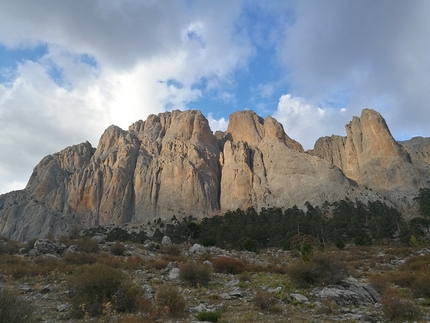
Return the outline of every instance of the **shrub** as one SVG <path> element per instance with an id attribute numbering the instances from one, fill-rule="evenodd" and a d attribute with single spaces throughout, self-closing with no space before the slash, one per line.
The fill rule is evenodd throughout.
<path id="1" fill-rule="evenodd" d="M 21 296 L 17 292 L 4 288 L 0 288 L 0 323 L 22 323 L 30 321 L 33 310 L 33 305 L 27 300 Z"/>
<path id="2" fill-rule="evenodd" d="M 170 285 L 160 286 L 155 295 L 155 301 L 156 305 L 166 310 L 166 314 L 171 317 L 181 317 L 185 315 L 185 309 L 186 305 L 184 297 L 180 294 L 176 288 Z"/>
<path id="3" fill-rule="evenodd" d="M 430 298 L 430 280 L 427 272 L 422 271 L 418 276 L 417 276 L 415 280 L 412 284 L 411 289 L 413 293 L 416 297 L 419 297 Z"/>
<path id="4" fill-rule="evenodd" d="M 276 305 L 277 301 L 277 299 L 270 294 L 268 293 L 263 293 L 259 292 L 254 296 L 253 300 L 259 309 L 263 310 L 267 310 Z"/>
<path id="5" fill-rule="evenodd" d="M 211 276 L 210 267 L 206 265 L 198 265 L 195 263 L 188 263 L 180 266 L 180 276 L 181 280 L 188 282 L 193 287 L 200 285 L 201 286 L 205 286 L 209 283 Z"/>
<path id="6" fill-rule="evenodd" d="M 307 261 L 298 260 L 286 268 L 287 273 L 291 280 L 299 286 L 306 287 L 316 284 L 325 284 L 323 285 L 335 284 L 346 277 L 346 271 L 342 264 L 327 255 L 320 254 Z"/>
<path id="7" fill-rule="evenodd" d="M 181 254 L 181 250 L 178 246 L 172 245 L 170 245 L 163 248 L 164 253 L 170 256 L 180 256 Z"/>
<path id="8" fill-rule="evenodd" d="M 86 264 L 91 264 L 95 263 L 97 259 L 95 255 L 86 253 L 79 253 L 81 252 L 75 253 L 71 253 L 65 253 L 61 260 L 69 264 L 73 264 L 78 266 Z"/>
<path id="9" fill-rule="evenodd" d="M 344 239 L 342 239 L 339 237 L 337 237 L 335 241 L 335 245 L 338 249 L 342 249 L 341 250 L 345 248 L 345 244 L 343 240 Z"/>
<path id="10" fill-rule="evenodd" d="M 116 241 L 110 248 L 111 253 L 118 256 L 122 256 L 124 253 L 126 249 L 123 244 L 122 244 L 118 241 Z"/>
<path id="11" fill-rule="evenodd" d="M 145 268 L 148 269 L 152 268 L 157 270 L 161 270 L 166 268 L 169 262 L 169 260 L 161 259 L 149 259 L 145 264 Z"/>
<path id="12" fill-rule="evenodd" d="M 98 316 L 103 313 L 104 307 L 108 302 L 112 306 L 112 310 L 120 312 L 133 311 L 138 307 L 138 300 L 141 296 L 137 289 L 133 289 L 131 284 L 128 283 L 121 271 L 114 269 L 102 264 L 96 264 L 92 265 L 85 265 L 79 268 L 78 272 L 70 277 L 68 282 L 70 293 L 71 302 L 73 307 L 73 315 L 76 317 L 84 317 L 85 315 L 94 316 Z"/>
<path id="13" fill-rule="evenodd" d="M 0 255 L 3 254 L 7 254 L 12 255 L 18 253 L 19 250 L 21 246 L 21 244 L 16 241 L 10 240 L 6 238 L 0 238 Z"/>
<path id="14" fill-rule="evenodd" d="M 407 259 L 407 261 L 400 267 L 407 269 L 416 271 L 423 270 L 429 270 L 430 266 L 430 255 L 424 255 L 422 256 L 414 256 Z"/>
<path id="15" fill-rule="evenodd" d="M 420 317 L 421 312 L 420 308 L 412 303 L 412 302 L 393 293 L 388 293 L 381 299 L 380 303 L 382 304 L 382 308 L 385 315 L 390 319 L 412 319 Z"/>
<path id="16" fill-rule="evenodd" d="M 131 241 L 131 234 L 129 233 L 125 230 L 121 228 L 116 227 L 107 233 L 107 237 L 106 240 L 111 242 L 118 241 L 123 242 L 127 241 Z"/>
<path id="17" fill-rule="evenodd" d="M 199 321 L 214 322 L 218 322 L 221 317 L 221 313 L 217 311 L 213 312 L 203 312 L 199 313 L 196 317 Z"/>
<path id="18" fill-rule="evenodd" d="M 417 239 L 414 235 L 412 235 L 409 240 L 409 245 L 412 247 L 418 247 L 419 245 L 419 243 Z"/>
<path id="19" fill-rule="evenodd" d="M 90 237 L 85 236 L 76 240 L 76 246 L 77 244 L 79 250 L 83 252 L 92 253 L 98 253 L 99 249 L 99 244 L 97 241 L 93 240 L 92 241 Z"/>
<path id="20" fill-rule="evenodd" d="M 243 242 L 242 245 L 242 249 L 248 251 L 256 252 L 257 251 L 257 247 L 255 241 L 250 238 L 246 238 Z"/>
<path id="21" fill-rule="evenodd" d="M 211 246 L 215 246 L 216 244 L 216 240 L 212 237 L 207 237 L 203 238 L 202 242 L 203 246 L 207 247 Z"/>
<path id="22" fill-rule="evenodd" d="M 214 271 L 218 273 L 237 274 L 241 273 L 245 271 L 246 265 L 242 260 L 236 258 L 226 257 L 219 257 L 217 258 L 213 258 L 212 261 Z"/>
<path id="23" fill-rule="evenodd" d="M 145 262 L 143 258 L 139 256 L 130 256 L 132 257 L 127 257 L 127 258 L 123 264 L 123 268 L 129 270 L 135 270 L 140 268 L 143 267 L 144 263 Z"/>
<path id="24" fill-rule="evenodd" d="M 373 288 L 381 294 L 383 294 L 388 290 L 389 286 L 389 280 L 387 276 L 385 274 L 384 276 L 378 275 L 370 275 L 368 279 L 369 282 Z"/>

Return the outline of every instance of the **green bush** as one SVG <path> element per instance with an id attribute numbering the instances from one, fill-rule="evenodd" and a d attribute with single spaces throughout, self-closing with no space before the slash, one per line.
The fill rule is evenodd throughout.
<path id="1" fill-rule="evenodd" d="M 33 310 L 33 305 L 29 301 L 25 299 L 16 292 L 5 288 L 0 288 L 0 323 L 19 323 L 30 322 Z"/>
<path id="2" fill-rule="evenodd" d="M 221 313 L 217 311 L 213 312 L 203 312 L 199 313 L 196 317 L 199 321 L 214 322 L 218 322 L 221 317 Z"/>
<path id="3" fill-rule="evenodd" d="M 257 251 L 257 247 L 255 241 L 250 238 L 246 238 L 242 244 L 242 249 L 248 251 L 256 252 Z"/>
<path id="4" fill-rule="evenodd" d="M 335 241 L 335 245 L 338 249 L 342 249 L 341 250 L 345 248 L 345 244 L 342 238 L 338 237 L 337 237 Z"/>
<path id="5" fill-rule="evenodd" d="M 129 233 L 125 230 L 121 228 L 116 227 L 107 233 L 107 238 L 106 240 L 110 242 L 118 241 L 123 242 L 127 241 L 131 241 L 131 234 Z"/>
<path id="6" fill-rule="evenodd" d="M 212 237 L 206 237 L 202 239 L 202 242 L 203 246 L 207 247 L 211 246 L 215 246 L 216 244 L 216 240 Z"/>
<path id="7" fill-rule="evenodd" d="M 192 287 L 199 286 L 204 286 L 208 285 L 211 277 L 210 267 L 206 265 L 198 265 L 195 263 L 186 263 L 180 267 L 180 276 L 181 280 L 188 282 Z"/>

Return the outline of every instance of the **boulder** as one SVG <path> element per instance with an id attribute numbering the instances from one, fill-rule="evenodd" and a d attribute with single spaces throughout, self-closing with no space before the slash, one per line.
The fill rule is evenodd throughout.
<path id="1" fill-rule="evenodd" d="M 193 246 L 189 248 L 189 251 L 191 254 L 195 254 L 202 255 L 206 253 L 206 251 L 205 247 L 199 244 L 194 244 Z"/>
<path id="2" fill-rule="evenodd" d="M 56 254 L 60 251 L 61 251 L 60 245 L 56 242 L 52 241 L 48 239 L 39 239 L 35 241 L 32 251 L 33 250 L 34 255 L 49 254 Z"/>
<path id="3" fill-rule="evenodd" d="M 345 306 L 353 305 L 358 306 L 363 305 L 374 304 L 378 302 L 380 298 L 380 296 L 378 292 L 368 284 L 361 283 L 355 282 L 341 281 L 338 285 L 330 285 L 321 289 L 314 289 L 313 294 L 322 299 L 329 299 L 335 301 L 338 305 Z"/>
<path id="4" fill-rule="evenodd" d="M 163 246 L 167 246 L 172 245 L 172 241 L 171 240 L 168 236 L 164 236 L 161 242 L 161 243 Z"/>
<path id="5" fill-rule="evenodd" d="M 170 280 L 176 280 L 180 278 L 180 269 L 178 268 L 172 268 L 170 271 L 168 276 Z"/>

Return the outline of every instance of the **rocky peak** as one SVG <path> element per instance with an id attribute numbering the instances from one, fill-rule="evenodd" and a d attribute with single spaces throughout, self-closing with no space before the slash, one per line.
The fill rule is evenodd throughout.
<path id="1" fill-rule="evenodd" d="M 395 204 L 410 207 L 413 203 L 411 196 L 415 194 L 419 188 L 427 185 L 430 178 L 430 173 L 427 168 L 417 167 L 412 164 L 410 155 L 392 136 L 384 118 L 376 111 L 369 109 L 364 109 L 359 117 L 354 117 L 350 123 L 346 125 L 346 137 L 337 136 L 325 137 L 318 139 L 313 149 L 309 153 L 327 160 L 340 168 L 347 177 L 355 181 L 363 187 L 369 187 L 389 197 Z"/>
<path id="2" fill-rule="evenodd" d="M 257 145 L 266 138 L 270 140 L 277 139 L 285 143 L 290 148 L 303 152 L 301 144 L 287 136 L 282 125 L 272 117 L 268 116 L 265 120 L 257 115 L 254 111 L 248 110 L 240 111 L 234 113 L 230 116 L 228 128 L 225 134 L 225 137 L 233 142 L 243 141 L 248 143 L 250 145 Z"/>

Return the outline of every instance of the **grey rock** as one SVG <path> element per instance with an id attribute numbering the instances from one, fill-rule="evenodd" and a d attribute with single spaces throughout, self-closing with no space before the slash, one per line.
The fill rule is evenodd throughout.
<path id="1" fill-rule="evenodd" d="M 57 306 L 56 309 L 59 312 L 65 312 L 69 310 L 70 306 L 69 304 L 61 304 Z"/>
<path id="2" fill-rule="evenodd" d="M 170 271 L 168 276 L 170 280 L 175 280 L 179 279 L 180 275 L 180 269 L 178 268 L 172 268 Z"/>
<path id="3" fill-rule="evenodd" d="M 171 269 L 179 267 L 178 266 L 178 265 L 177 261 L 172 261 L 174 262 L 169 262 L 165 270 L 168 272 L 172 271 L 171 270 Z"/>
<path id="4" fill-rule="evenodd" d="M 195 313 L 199 313 L 207 311 L 207 306 L 203 303 L 199 303 L 199 305 L 190 308 L 190 311 Z"/>
<path id="5" fill-rule="evenodd" d="M 36 240 L 33 247 L 34 253 L 35 255 L 46 254 L 56 254 L 61 250 L 59 244 L 56 242 L 52 241 L 48 239 L 40 239 Z"/>
<path id="6" fill-rule="evenodd" d="M 44 294 L 53 292 L 54 290 L 51 285 L 47 285 L 43 286 L 40 290 L 40 293 Z"/>
<path id="7" fill-rule="evenodd" d="M 234 288 L 233 290 L 228 293 L 230 297 L 235 298 L 242 298 L 243 296 L 243 295 L 242 291 L 238 288 Z"/>
<path id="8" fill-rule="evenodd" d="M 144 249 L 148 250 L 149 251 L 157 251 L 155 250 L 159 249 L 159 245 L 157 243 L 150 241 L 146 243 L 144 243 Z"/>
<path id="9" fill-rule="evenodd" d="M 33 288 L 27 284 L 24 284 L 19 286 L 19 289 L 21 293 L 30 293 L 34 291 L 34 288 Z"/>
<path id="10" fill-rule="evenodd" d="M 78 250 L 78 246 L 76 245 L 71 245 L 66 249 L 65 253 L 76 253 L 80 250 Z"/>
<path id="11" fill-rule="evenodd" d="M 91 240 L 98 242 L 100 244 L 105 244 L 106 242 L 106 240 L 107 236 L 105 235 L 98 235 L 91 237 Z"/>
<path id="12" fill-rule="evenodd" d="M 267 292 L 272 293 L 277 293 L 281 291 L 282 289 L 282 287 L 278 286 L 280 287 L 273 288 L 269 288 L 268 287 Z"/>
<path id="13" fill-rule="evenodd" d="M 167 246 L 172 245 L 172 241 L 171 240 L 168 236 L 164 236 L 161 243 L 163 246 Z"/>
<path id="14" fill-rule="evenodd" d="M 153 300 L 154 298 L 154 292 L 151 286 L 152 285 L 147 284 L 143 284 L 145 285 L 142 285 L 142 288 L 144 292 L 145 297 L 149 300 Z"/>
<path id="15" fill-rule="evenodd" d="M 202 255 L 206 253 L 206 251 L 205 247 L 199 244 L 194 244 L 193 246 L 189 248 L 189 252 L 192 253 L 193 253 L 197 254 Z"/>
<path id="16" fill-rule="evenodd" d="M 57 255 L 49 253 L 46 254 L 45 255 L 44 253 L 43 258 L 58 259 Z"/>
<path id="17" fill-rule="evenodd" d="M 290 297 L 293 299 L 302 304 L 309 303 L 309 299 L 305 296 L 301 294 L 296 293 L 292 293 L 291 292 Z"/>
<path id="18" fill-rule="evenodd" d="M 313 294 L 323 299 L 330 299 L 335 301 L 338 305 L 345 306 L 353 305 L 357 306 L 369 304 L 373 304 L 377 303 L 380 297 L 379 293 L 375 290 L 368 284 L 348 282 L 347 281 L 343 281 L 336 285 L 332 285 L 325 287 L 321 290 L 315 289 Z"/>
<path id="19" fill-rule="evenodd" d="M 225 285 L 230 287 L 238 285 L 240 281 L 238 280 L 240 279 L 234 279 L 226 283 L 227 284 Z"/>
<path id="20" fill-rule="evenodd" d="M 226 300 L 230 300 L 233 298 L 227 293 L 222 293 L 220 296 L 221 298 Z"/>

